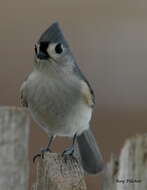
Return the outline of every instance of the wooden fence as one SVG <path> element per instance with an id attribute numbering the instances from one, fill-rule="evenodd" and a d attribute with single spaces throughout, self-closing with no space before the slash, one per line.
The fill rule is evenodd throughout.
<path id="1" fill-rule="evenodd" d="M 27 111 L 25 109 L 12 107 L 0 107 L 0 190 L 28 190 L 29 172 L 28 149 L 29 127 L 29 119 Z M 102 190 L 147 190 L 147 134 L 128 139 L 122 150 L 119 158 L 113 155 L 111 156 L 111 160 L 106 166 L 104 172 L 101 173 Z M 84 179 L 84 172 L 79 162 L 78 162 L 71 158 L 65 162 L 61 155 L 56 153 L 46 153 L 44 160 L 40 159 L 37 164 L 36 182 L 35 182 L 31 190 L 86 190 L 87 188 Z"/>

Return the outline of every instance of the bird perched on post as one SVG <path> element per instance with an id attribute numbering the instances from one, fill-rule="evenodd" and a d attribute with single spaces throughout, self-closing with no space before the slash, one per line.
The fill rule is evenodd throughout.
<path id="1" fill-rule="evenodd" d="M 73 143 L 71 147 L 67 149 L 63 152 L 63 156 L 69 155 L 73 155 L 76 142 L 77 142 L 80 154 L 82 165 L 85 171 L 91 174 L 95 174 L 103 170 L 103 160 L 101 154 L 97 145 L 94 137 L 89 127 L 93 108 L 94 104 L 94 94 L 92 89 L 89 83 L 80 70 L 76 62 L 67 42 L 64 37 L 58 23 L 56 22 L 51 25 L 41 36 L 37 43 L 35 45 L 35 60 L 34 66 L 32 71 L 27 78 L 23 83 L 20 90 L 21 98 L 22 105 L 28 108 L 33 118 L 39 125 L 43 130 L 45 130 L 49 137 L 49 142 L 47 147 L 41 151 L 41 156 L 46 151 L 50 151 L 50 147 L 53 140 L 55 136 L 64 136 L 73 137 Z"/>

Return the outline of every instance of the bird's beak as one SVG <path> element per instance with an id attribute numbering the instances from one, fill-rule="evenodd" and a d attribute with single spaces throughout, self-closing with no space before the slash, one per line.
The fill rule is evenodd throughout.
<path id="1" fill-rule="evenodd" d="M 37 59 L 43 60 L 47 60 L 49 58 L 48 54 L 44 53 L 44 52 L 39 50 L 39 45 L 37 44 L 35 44 L 35 54 Z"/>
<path id="2" fill-rule="evenodd" d="M 40 51 L 37 55 L 37 58 L 41 60 L 46 60 L 50 57 L 48 55 L 43 52 Z"/>

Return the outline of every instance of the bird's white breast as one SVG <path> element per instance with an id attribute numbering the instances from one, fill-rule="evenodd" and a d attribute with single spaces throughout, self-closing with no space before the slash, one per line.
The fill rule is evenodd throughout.
<path id="1" fill-rule="evenodd" d="M 56 135 L 63 136 L 72 136 L 76 133 L 79 134 L 85 130 L 89 127 L 89 122 L 91 118 L 92 109 L 86 105 L 81 93 L 80 81 L 76 80 L 71 80 L 71 76 L 68 80 L 68 76 L 65 76 L 61 81 L 59 77 L 49 78 L 46 76 L 42 75 L 42 73 L 36 71 L 31 74 L 28 79 L 27 83 L 28 83 L 27 87 L 28 101 L 29 107 L 33 117 L 40 125 L 42 127 L 48 132 Z"/>

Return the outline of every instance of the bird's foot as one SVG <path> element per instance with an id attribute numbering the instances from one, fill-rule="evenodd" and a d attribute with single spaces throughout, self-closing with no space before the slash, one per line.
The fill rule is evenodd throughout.
<path id="1" fill-rule="evenodd" d="M 67 148 L 63 151 L 62 156 L 67 156 L 65 155 L 69 156 L 73 156 L 74 152 L 74 147 L 69 147 L 71 148 Z"/>
<path id="2" fill-rule="evenodd" d="M 71 159 L 76 160 L 74 161 L 78 162 L 78 160 L 74 155 L 74 147 L 73 146 L 69 148 L 68 148 L 63 151 L 62 156 L 64 159 L 64 160 L 66 164 L 68 160 Z"/>
<path id="3" fill-rule="evenodd" d="M 39 153 L 35 155 L 34 155 L 33 159 L 33 163 L 35 163 L 35 162 L 38 157 L 42 157 L 40 158 L 44 159 L 44 154 L 47 152 L 53 152 L 48 148 L 41 148 L 40 153 Z"/>

